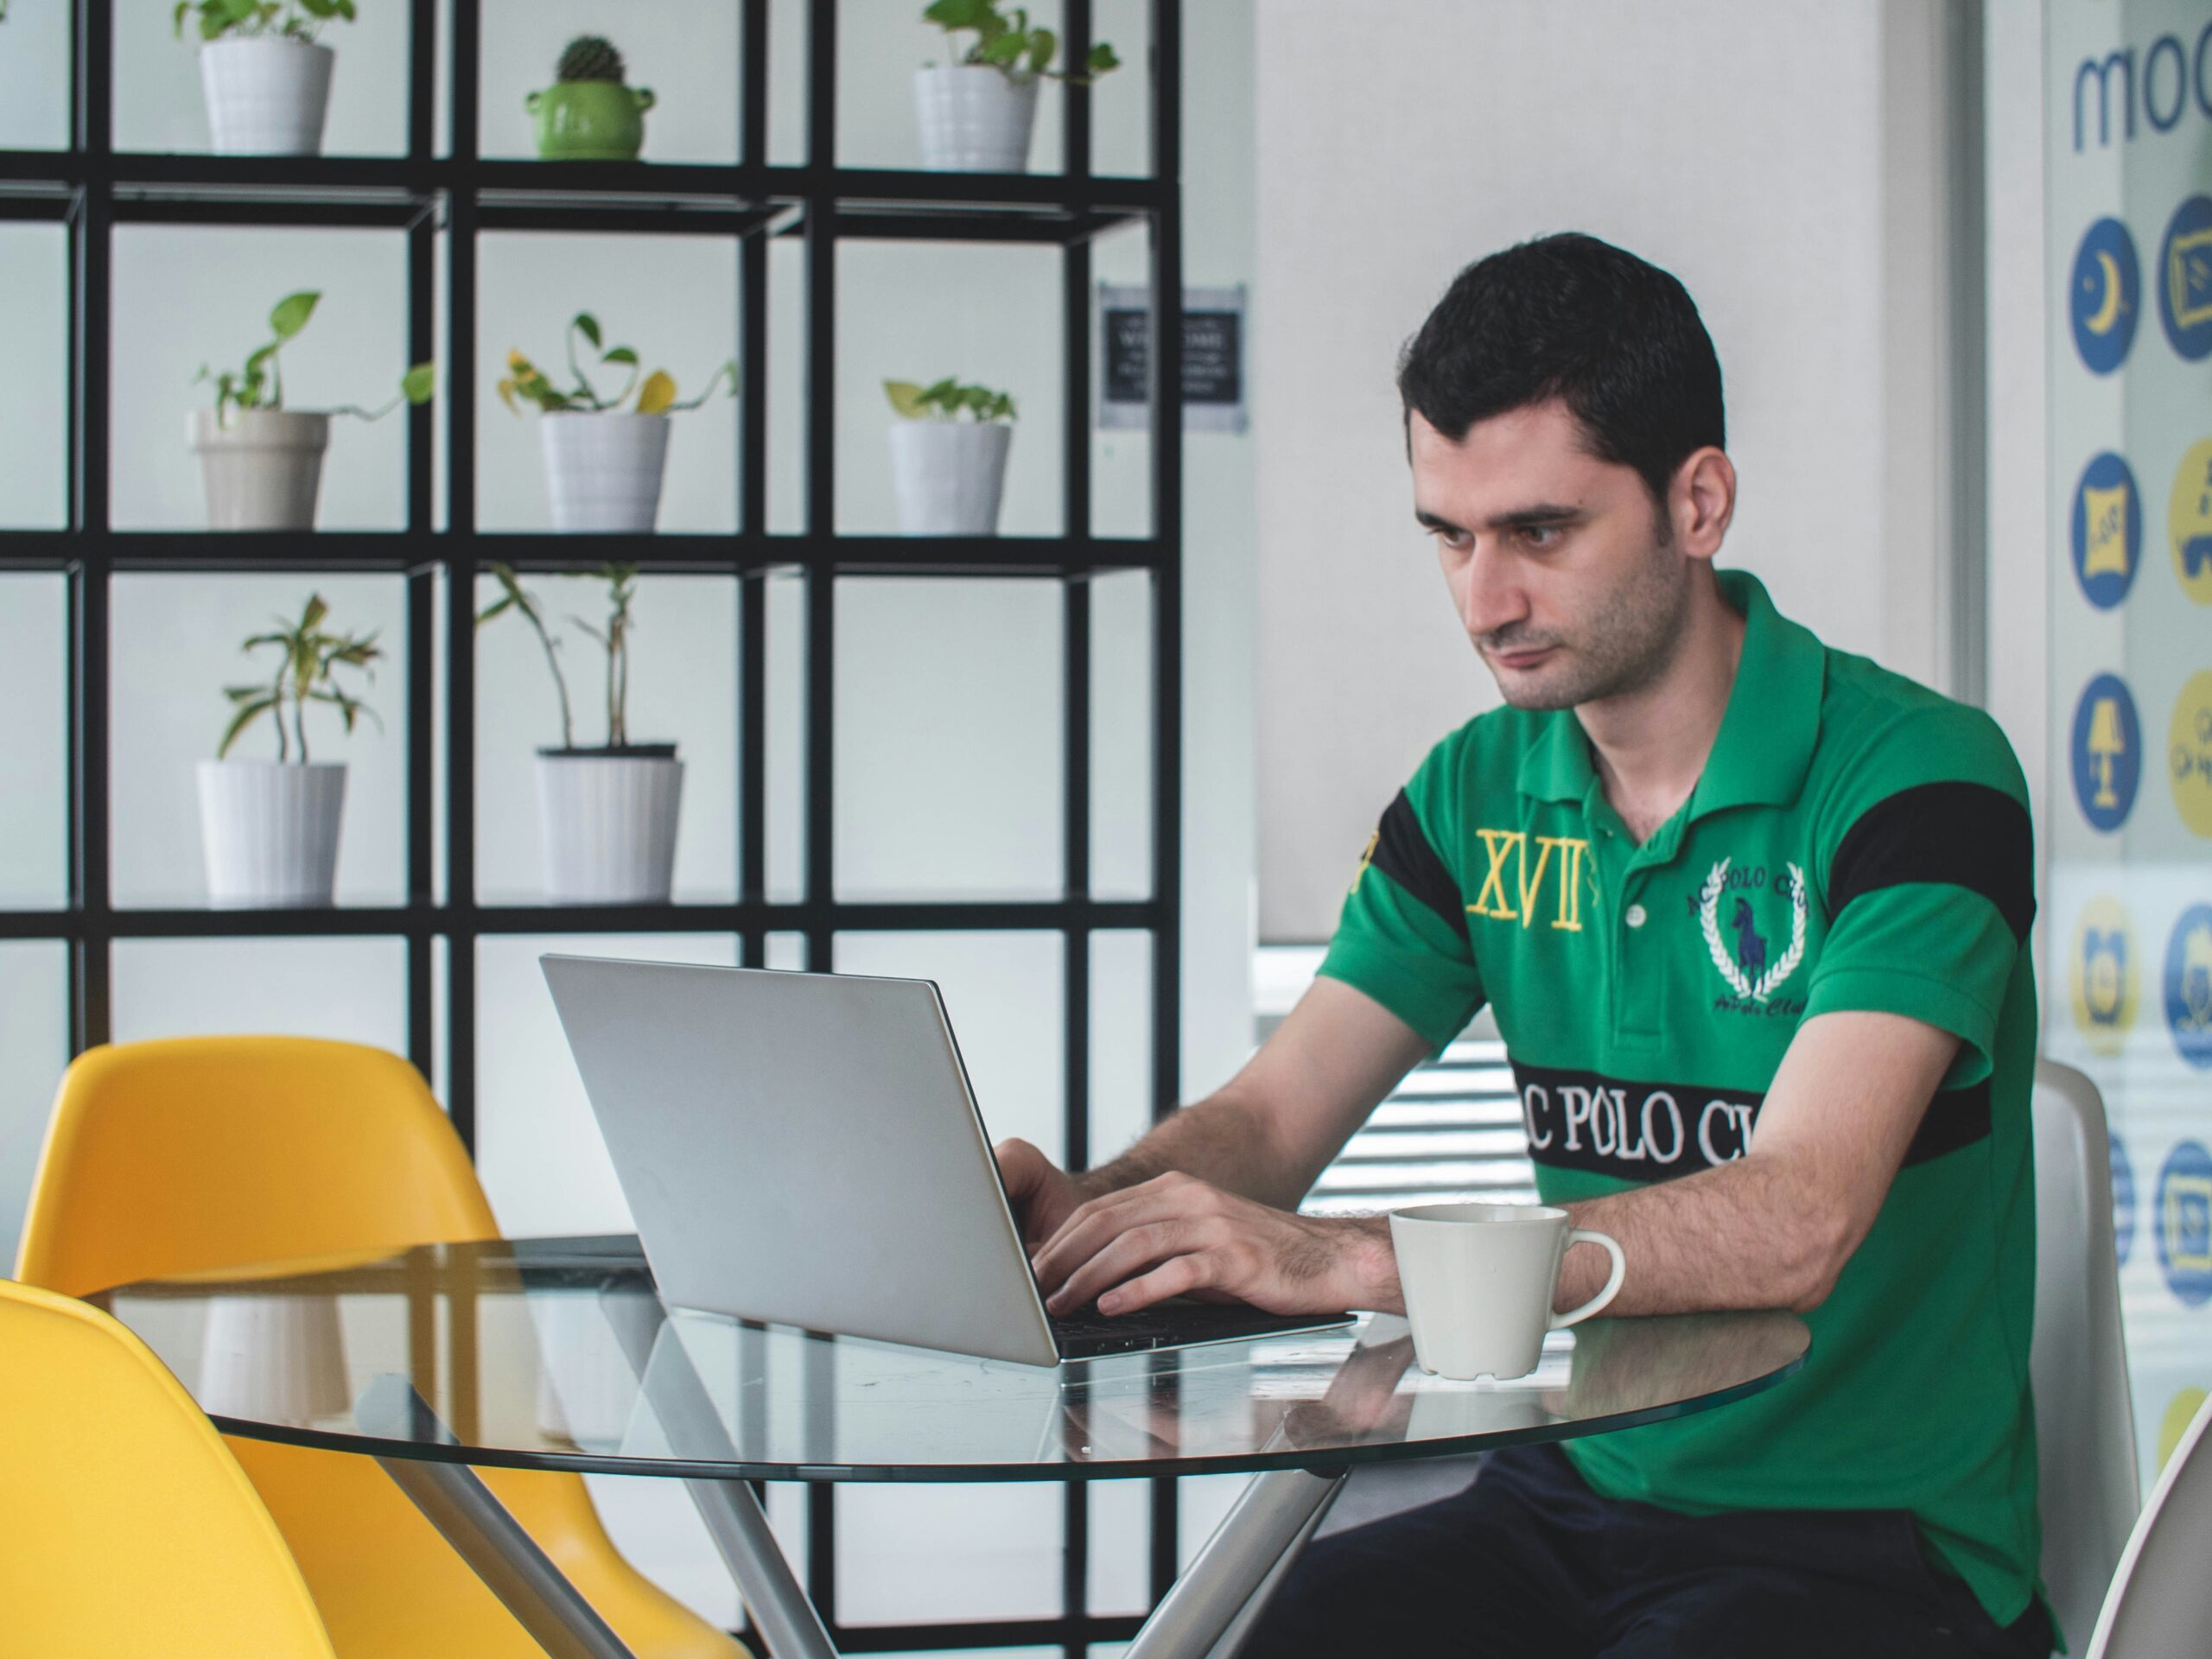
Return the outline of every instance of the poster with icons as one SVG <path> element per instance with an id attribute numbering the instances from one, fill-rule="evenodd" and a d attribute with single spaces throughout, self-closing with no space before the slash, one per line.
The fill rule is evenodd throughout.
<path id="1" fill-rule="evenodd" d="M 2113 1212 L 2142 1475 L 2146 1489 L 2212 1381 L 2212 0 L 2046 0 L 2044 32 L 2050 465 L 2051 791 L 2037 822 L 2050 858 L 2041 980 L 2045 1052 L 2091 1075 L 2103 1094 L 2110 1127 Z"/>

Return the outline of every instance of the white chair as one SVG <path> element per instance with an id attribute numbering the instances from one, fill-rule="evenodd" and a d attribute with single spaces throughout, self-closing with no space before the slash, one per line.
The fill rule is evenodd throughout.
<path id="1" fill-rule="evenodd" d="M 2212 1399 L 2200 1407 L 2158 1479 L 2129 1538 L 2084 1659 L 2197 1659 L 2207 1651 L 2208 1630 L 2212 1630 L 2212 1572 L 2208 1572 L 2208 1538 L 2212 1536 L 2212 1452 L 2203 1450 L 2212 1421 Z"/>
<path id="2" fill-rule="evenodd" d="M 2097 1618 L 2135 1522 L 2140 1498 L 2130 1389 L 2122 1338 L 2111 1199 L 2109 1146 L 2103 1108 L 2094 1083 L 2074 1068 L 2045 1059 L 2038 1063 L 2031 1100 L 2037 1189 L 2037 1286 L 2031 1353 L 2031 1377 L 2038 1438 L 2044 1582 L 2069 1644 L 2077 1645 Z"/>

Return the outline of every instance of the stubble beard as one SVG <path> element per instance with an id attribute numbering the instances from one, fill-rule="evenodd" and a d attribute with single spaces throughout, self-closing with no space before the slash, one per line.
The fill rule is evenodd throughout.
<path id="1" fill-rule="evenodd" d="M 1646 689 L 1664 677 L 1679 651 L 1691 598 L 1688 566 L 1656 543 L 1592 616 L 1554 639 L 1560 648 L 1557 659 L 1521 675 L 1502 671 L 1487 660 L 1493 651 L 1510 651 L 1547 640 L 1517 639 L 1510 633 L 1485 636 L 1479 647 L 1507 704 L 1528 711 L 1554 711 L 1630 695 Z"/>

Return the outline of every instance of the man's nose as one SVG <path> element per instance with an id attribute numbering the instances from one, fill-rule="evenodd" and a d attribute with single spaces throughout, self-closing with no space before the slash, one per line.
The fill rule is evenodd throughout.
<path id="1" fill-rule="evenodd" d="M 1494 550 L 1478 546 L 1467 563 L 1460 601 L 1463 625 L 1470 636 L 1479 638 L 1528 618 L 1527 595 L 1513 578 L 1505 561 Z"/>

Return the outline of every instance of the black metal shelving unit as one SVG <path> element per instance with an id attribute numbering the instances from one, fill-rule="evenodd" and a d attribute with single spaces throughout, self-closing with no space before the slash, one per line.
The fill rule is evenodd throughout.
<path id="1" fill-rule="evenodd" d="M 501 934 L 651 931 L 734 935 L 741 963 L 765 963 L 770 933 L 798 934 L 808 968 L 827 969 L 837 932 L 1018 929 L 1057 931 L 1064 939 L 1065 1145 L 1074 1166 L 1090 1161 L 1090 940 L 1098 929 L 1141 930 L 1152 938 L 1152 1099 L 1162 1113 L 1177 1099 L 1179 1046 L 1181 454 L 1179 418 L 1161 419 L 1160 388 L 1180 385 L 1180 0 L 1150 0 L 1150 177 L 1092 177 L 1090 98 L 1074 86 L 1065 99 L 1064 172 L 1050 175 L 950 175 L 836 166 L 836 0 L 808 0 L 805 164 L 768 164 L 769 0 L 741 0 L 740 159 L 734 164 L 543 162 L 478 156 L 480 0 L 411 0 L 406 155 L 393 157 L 262 158 L 119 152 L 112 146 L 113 0 L 75 0 L 70 149 L 0 152 L 0 219 L 65 225 L 69 245 L 68 522 L 62 531 L 0 531 L 0 572 L 61 572 L 67 604 L 67 902 L 64 909 L 0 912 L 0 940 L 60 941 L 67 947 L 71 1053 L 110 1039 L 112 944 L 121 938 L 392 937 L 405 940 L 408 1053 L 428 1076 L 442 1059 L 452 1121 L 473 1145 L 476 1108 L 475 943 Z M 111 580 L 118 573 L 395 573 L 406 582 L 406 899 L 397 906 L 301 911 L 118 908 L 110 877 Z M 251 537 L 114 531 L 108 512 L 112 231 L 130 224 L 388 228 L 407 237 L 408 361 L 439 359 L 439 398 L 409 413 L 404 530 Z M 526 572 L 591 568 L 617 556 L 653 570 L 727 575 L 740 580 L 737 898 L 734 903 L 575 907 L 480 902 L 474 839 L 474 576 L 495 557 Z M 477 232 L 515 229 L 734 238 L 741 249 L 739 527 L 734 535 L 632 537 L 480 534 L 474 489 Z M 1048 902 L 844 902 L 832 892 L 835 596 L 838 580 L 886 575 L 1028 577 L 1063 586 L 1065 893 Z M 1065 410 L 1061 537 L 917 540 L 836 535 L 834 517 L 835 270 L 839 245 L 856 238 L 1034 244 L 1062 249 Z M 1109 902 L 1090 897 L 1090 576 L 1123 569 L 1150 574 L 1153 627 L 1152 897 Z M 1153 296 L 1151 533 L 1134 539 L 1091 535 L 1091 238 L 1133 223 L 1147 228 Z M 1085 1489 L 1068 1486 L 1061 1617 L 848 1628 L 838 1624 L 833 1492 L 809 1487 L 809 1587 L 844 1651 L 1054 1644 L 1075 1659 L 1092 1643 L 1128 1640 L 1139 1618 L 1090 1613 Z M 766 577 L 795 575 L 804 601 L 804 879 L 797 901 L 766 898 Z M 803 239 L 805 531 L 767 531 L 768 238 Z M 1155 1601 L 1177 1568 L 1174 1484 L 1154 1484 L 1149 1574 Z M 1064 0 L 1064 61 L 1081 61 L 1091 41 L 1090 0 Z M 438 155 L 437 41 L 449 41 L 452 155 Z M 434 457 L 447 456 L 446 524 L 434 515 Z M 445 943 L 442 1054 L 434 953 Z"/>

